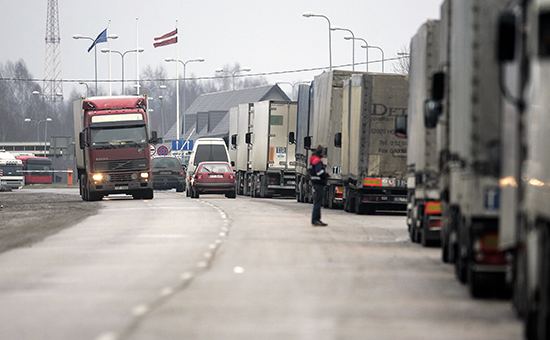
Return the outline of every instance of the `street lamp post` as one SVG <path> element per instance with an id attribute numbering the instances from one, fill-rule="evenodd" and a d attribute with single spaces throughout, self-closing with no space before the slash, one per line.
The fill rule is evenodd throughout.
<path id="1" fill-rule="evenodd" d="M 232 78 L 232 90 L 235 91 L 235 77 L 238 72 L 247 72 L 251 71 L 251 69 L 247 67 L 245 68 L 233 71 L 227 71 L 220 68 L 221 69 L 216 69 L 215 72 L 220 73 L 227 73 L 231 74 Z"/>
<path id="2" fill-rule="evenodd" d="M 124 95 L 124 58 L 127 53 L 135 52 L 140 53 L 144 51 L 144 49 L 143 48 L 139 48 L 125 51 L 126 52 L 121 52 L 116 50 L 112 50 L 108 48 L 101 49 L 102 54 L 103 53 L 117 53 L 121 56 L 122 62 L 122 80 L 121 78 L 122 84 L 122 90 L 121 95 Z"/>
<path id="3" fill-rule="evenodd" d="M 97 90 L 98 92 L 97 85 L 97 42 L 94 46 L 95 60 L 95 93 L 97 96 Z M 93 42 L 97 41 L 94 38 L 80 35 L 81 34 L 75 34 L 74 36 L 73 34 L 73 39 L 85 39 L 92 40 Z M 112 34 L 106 37 L 109 39 L 117 39 L 119 35 L 114 34 Z"/>
<path id="4" fill-rule="evenodd" d="M 332 62 L 331 43 L 331 24 L 329 18 L 323 15 L 311 13 L 312 12 L 305 12 L 307 13 L 303 13 L 303 16 L 307 18 L 312 17 L 322 17 L 326 19 L 328 23 L 329 28 L 328 32 L 329 34 L 328 38 L 329 44 L 329 71 L 332 71 Z"/>
<path id="5" fill-rule="evenodd" d="M 49 117 L 44 120 L 39 120 L 39 121 L 28 118 L 25 118 L 24 121 L 27 122 L 36 122 L 37 124 L 37 141 L 39 141 L 39 124 L 43 122 L 45 122 L 45 138 L 44 151 L 44 155 L 46 155 L 46 151 L 47 133 L 47 123 L 53 120 Z"/>
<path id="6" fill-rule="evenodd" d="M 311 82 L 309 81 L 301 81 L 293 83 L 291 82 L 281 81 L 276 82 L 277 86 L 279 84 L 287 84 L 291 86 L 292 86 L 292 96 L 295 97 L 295 86 L 301 84 L 308 84 Z"/>
<path id="7" fill-rule="evenodd" d="M 186 96 L 185 91 L 186 75 L 185 75 L 187 63 L 192 62 L 203 62 L 206 60 L 203 58 L 199 58 L 188 60 L 184 62 L 178 59 L 168 57 L 164 59 L 167 62 L 178 62 L 182 63 L 183 67 L 183 108 L 184 112 L 183 117 L 183 133 L 187 132 L 186 131 L 185 112 L 185 104 Z M 179 132 L 180 128 L 179 123 L 179 112 L 180 114 L 179 105 L 179 75 L 177 75 L 176 85 L 177 89 L 176 88 L 177 104 L 177 115 L 176 124 L 177 128 L 176 135 L 176 139 L 179 140 Z"/>
<path id="8" fill-rule="evenodd" d="M 82 81 L 78 83 L 81 85 L 85 85 L 86 87 L 86 97 L 89 97 L 89 88 L 88 84 Z"/>
<path id="9" fill-rule="evenodd" d="M 164 115 L 163 104 L 163 98 L 165 98 L 161 95 L 158 96 L 161 104 L 161 122 L 162 126 L 161 130 L 162 136 L 164 139 L 165 129 Z M 160 84 L 159 89 L 163 90 L 166 89 L 166 85 L 161 85 Z"/>
<path id="10" fill-rule="evenodd" d="M 377 46 L 369 45 L 365 42 L 365 45 L 363 45 L 360 47 L 367 49 L 368 52 L 368 48 L 376 48 L 380 50 L 381 51 L 382 59 L 382 73 L 384 73 L 384 65 L 385 61 L 384 52 L 381 48 Z"/>
<path id="11" fill-rule="evenodd" d="M 355 62 L 355 57 L 354 59 L 355 51 L 355 36 L 353 32 L 349 29 L 343 28 L 341 28 L 337 26 L 333 26 L 329 28 L 333 31 L 340 30 L 341 30 L 349 32 L 352 36 L 352 69 L 354 72 Z"/>

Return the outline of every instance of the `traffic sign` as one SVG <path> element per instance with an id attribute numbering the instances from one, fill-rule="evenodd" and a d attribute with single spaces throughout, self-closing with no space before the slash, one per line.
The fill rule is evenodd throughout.
<path id="1" fill-rule="evenodd" d="M 150 155 L 153 156 L 155 155 L 156 151 L 156 146 L 152 144 L 149 145 L 150 149 Z"/>
<path id="2" fill-rule="evenodd" d="M 169 154 L 169 148 L 164 145 L 160 145 L 157 149 L 157 154 L 160 156 L 165 156 Z"/>
<path id="3" fill-rule="evenodd" d="M 193 149 L 193 140 L 172 140 L 172 150 L 190 151 L 191 150 Z"/>

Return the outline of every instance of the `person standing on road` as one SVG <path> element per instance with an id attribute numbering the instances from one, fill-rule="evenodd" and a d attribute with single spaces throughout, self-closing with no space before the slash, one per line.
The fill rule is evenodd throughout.
<path id="1" fill-rule="evenodd" d="M 325 155 L 325 149 L 322 145 L 318 145 L 309 160 L 309 167 L 310 177 L 314 191 L 312 218 L 312 226 L 316 227 L 321 226 L 327 226 L 327 224 L 321 221 L 321 209 L 324 193 L 324 187 L 326 186 L 329 175 L 326 171 L 322 159 Z"/>

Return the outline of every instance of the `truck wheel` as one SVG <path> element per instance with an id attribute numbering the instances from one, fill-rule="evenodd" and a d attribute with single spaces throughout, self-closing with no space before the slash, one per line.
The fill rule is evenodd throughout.
<path id="1" fill-rule="evenodd" d="M 537 269 L 539 278 L 538 287 L 538 302 L 536 305 L 535 339 L 550 339 L 550 326 L 548 323 L 550 319 L 550 263 L 549 259 L 550 253 L 550 234 L 548 230 L 548 225 L 544 223 L 538 223 L 536 229 L 539 231 L 540 235 L 539 245 L 540 249 L 537 253 L 537 259 L 538 265 Z"/>
<path id="2" fill-rule="evenodd" d="M 463 252 L 462 250 L 466 243 L 464 240 L 465 235 L 463 235 L 464 231 L 464 226 L 465 222 L 460 213 L 457 216 L 456 234 L 457 232 L 457 248 L 455 264 L 455 273 L 458 280 L 462 283 L 467 283 L 467 266 L 468 256 L 463 256 Z"/>
<path id="3" fill-rule="evenodd" d="M 144 189 L 143 195 L 143 199 L 152 199 L 154 198 L 154 194 L 153 189 L 146 189 L 145 191 Z"/>
<path id="4" fill-rule="evenodd" d="M 355 194 L 353 190 L 351 190 L 350 189 L 348 198 L 349 202 L 349 212 L 351 213 L 355 213 L 356 211 L 356 198 Z"/>
<path id="5" fill-rule="evenodd" d="M 480 274 L 475 272 L 472 268 L 474 264 L 473 261 L 469 261 L 468 270 L 468 286 L 470 293 L 473 298 L 481 298 L 486 296 L 487 292 L 485 288 L 484 280 L 480 276 Z"/>
<path id="6" fill-rule="evenodd" d="M 91 201 L 99 201 L 103 199 L 103 194 L 95 192 L 88 192 L 88 200 Z"/>
<path id="7" fill-rule="evenodd" d="M 183 192 L 184 190 L 184 185 L 182 184 L 178 184 L 176 187 L 176 192 Z"/>
<path id="8" fill-rule="evenodd" d="M 84 175 L 83 173 L 80 178 L 80 185 L 81 197 L 83 201 L 88 201 L 88 191 L 86 185 L 87 182 L 85 173 Z"/>
<path id="9" fill-rule="evenodd" d="M 366 204 L 362 204 L 360 195 L 359 196 L 355 198 L 355 210 L 356 214 L 360 214 L 362 215 L 367 213 L 367 208 Z"/>
<path id="10" fill-rule="evenodd" d="M 233 199 L 236 198 L 236 192 L 234 191 L 230 192 L 225 195 L 227 198 Z"/>
<path id="11" fill-rule="evenodd" d="M 267 180 L 266 175 L 262 175 L 263 176 L 260 176 L 259 198 L 266 198 L 267 194 Z"/>

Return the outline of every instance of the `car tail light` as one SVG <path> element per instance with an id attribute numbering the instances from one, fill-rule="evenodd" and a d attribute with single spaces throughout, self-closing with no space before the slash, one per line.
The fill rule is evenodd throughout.
<path id="1" fill-rule="evenodd" d="M 202 174 L 197 174 L 197 179 L 202 179 L 203 178 Z"/>
<path id="2" fill-rule="evenodd" d="M 233 180 L 234 178 L 235 180 L 235 175 L 234 174 L 230 174 L 229 177 L 229 179 Z"/>

